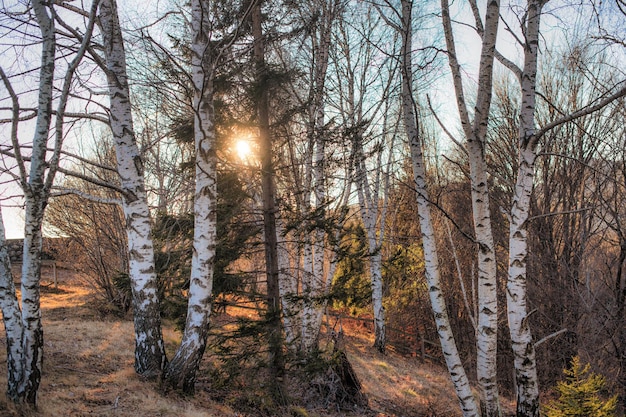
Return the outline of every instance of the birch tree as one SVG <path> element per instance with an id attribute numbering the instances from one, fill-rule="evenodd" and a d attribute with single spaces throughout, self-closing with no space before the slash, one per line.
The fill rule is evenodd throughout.
<path id="1" fill-rule="evenodd" d="M 348 23 L 345 18 L 339 24 L 337 39 L 338 47 L 333 57 L 336 76 L 333 87 L 337 91 L 336 110 L 340 115 L 344 129 L 343 134 L 351 149 L 350 161 L 353 171 L 351 178 L 358 198 L 360 218 L 367 236 L 367 252 L 369 278 L 372 292 L 372 307 L 374 319 L 375 338 L 374 347 L 384 354 L 386 343 L 383 270 L 383 254 L 382 249 L 385 233 L 390 177 L 395 155 L 393 151 L 396 136 L 397 114 L 392 103 L 392 87 L 398 63 L 384 54 L 375 46 L 387 42 L 392 45 L 397 38 L 385 31 L 374 8 L 367 5 L 359 5 L 347 18 L 355 23 Z"/>
<path id="2" fill-rule="evenodd" d="M 391 161 L 394 152 L 389 152 L 386 166 L 382 166 L 384 149 L 394 149 L 395 132 L 391 134 L 391 140 L 387 147 L 383 137 L 377 146 L 378 150 L 377 161 L 375 168 L 375 177 L 372 182 L 368 177 L 368 171 L 366 167 L 366 160 L 363 150 L 363 139 L 359 133 L 355 132 L 353 140 L 356 190 L 358 197 L 361 218 L 367 237 L 367 242 L 370 280 L 372 292 L 372 305 L 374 316 L 374 329 L 375 337 L 374 346 L 380 353 L 385 353 L 386 345 L 386 326 L 385 309 L 383 303 L 383 277 L 382 270 L 383 266 L 382 249 L 385 233 L 390 176 Z M 383 127 L 383 133 L 387 128 Z"/>
<path id="3" fill-rule="evenodd" d="M 161 329 L 160 313 L 149 210 L 143 172 L 143 161 L 135 137 L 126 64 L 125 50 L 118 16 L 116 0 L 101 0 L 99 19 L 103 34 L 105 59 L 110 101 L 110 123 L 115 143 L 117 166 L 123 195 L 122 204 L 125 216 L 129 258 L 129 272 L 133 296 L 133 314 L 135 330 L 135 371 L 145 377 L 154 378 L 160 375 L 166 363 L 166 359 Z"/>
<path id="4" fill-rule="evenodd" d="M 401 9 L 398 16 L 400 24 L 391 23 L 401 35 L 401 101 L 404 127 L 410 147 L 414 184 L 418 206 L 418 211 L 425 265 L 425 274 L 433 313 L 445 361 L 453 383 L 462 412 L 464 416 L 479 416 L 479 408 L 474 398 L 469 381 L 459 354 L 451 327 L 440 276 L 439 260 L 431 212 L 431 205 L 427 186 L 426 169 L 424 158 L 424 142 L 420 129 L 417 102 L 413 89 L 414 84 L 413 65 L 413 0 L 401 0 Z"/>
<path id="5" fill-rule="evenodd" d="M 1 205 L 0 208 L 0 306 L 2 310 L 4 324 L 6 336 L 7 350 L 7 397 L 14 401 L 18 401 L 20 397 L 19 385 L 21 380 L 24 366 L 22 362 L 23 352 L 22 337 L 23 331 L 22 316 L 17 297 L 14 279 L 11 269 L 11 265 L 6 243 L 5 230 L 4 223 L 1 217 Z"/>
<path id="6" fill-rule="evenodd" d="M 528 222 L 531 205 L 535 165 L 540 140 L 547 132 L 561 125 L 597 111 L 626 94 L 626 86 L 623 81 L 599 97 L 592 97 L 587 105 L 539 128 L 536 126 L 537 74 L 539 51 L 540 27 L 542 10 L 547 2 L 539 0 L 528 0 L 521 23 L 524 36 L 521 46 L 524 52 L 524 62 L 521 68 L 508 64 L 518 78 L 520 85 L 521 97 L 519 111 L 518 170 L 510 209 L 509 244 L 509 261 L 507 285 L 507 311 L 516 373 L 517 391 L 517 416 L 539 416 L 539 391 L 534 343 L 528 318 L 527 277 L 528 237 Z"/>
<path id="7" fill-rule="evenodd" d="M 19 97 L 11 82 L 11 78 L 0 67 L 0 77 L 11 100 L 11 144 L 3 150 L 3 155 L 14 157 L 17 173 L 10 173 L 19 184 L 24 194 L 25 214 L 24 246 L 21 285 L 21 312 L 10 274 L 6 273 L 1 276 L 1 303 L 5 323 L 9 326 L 6 330 L 9 349 L 7 362 L 9 370 L 7 395 L 15 402 L 36 408 L 37 402 L 37 392 L 41 381 L 44 344 L 40 305 L 41 254 L 42 246 L 42 228 L 44 213 L 59 165 L 65 132 L 64 128 L 66 108 L 72 91 L 74 76 L 90 41 L 98 2 L 93 2 L 86 25 L 82 42 L 71 59 L 57 88 L 59 92 L 55 97 L 55 78 L 57 43 L 57 35 L 55 23 L 56 15 L 55 5 L 33 0 L 30 4 L 35 22 L 40 33 L 41 53 L 41 64 L 38 70 L 37 109 L 30 155 L 24 154 L 19 129 L 22 113 Z M 48 146 L 51 135 L 54 140 L 53 146 Z"/>
<path id="8" fill-rule="evenodd" d="M 304 246 L 303 255 L 304 274 L 302 282 L 303 292 L 301 350 L 308 354 L 317 349 L 317 345 L 324 304 L 320 302 L 327 289 L 333 273 L 324 272 L 326 229 L 322 226 L 326 216 L 327 198 L 326 189 L 327 161 L 326 148 L 327 138 L 325 102 L 326 82 L 331 44 L 331 37 L 334 23 L 339 16 L 340 1 L 334 0 L 328 1 L 324 0 L 314 7 L 322 12 L 318 22 L 313 22 L 315 29 L 309 38 L 310 43 L 312 63 L 307 112 L 307 160 L 305 177 L 313 192 L 305 191 L 304 202 L 305 209 L 320 216 L 321 222 L 313 230 Z M 312 7 L 308 12 L 318 13 Z M 314 204 L 310 203 L 314 196 Z"/>
<path id="9" fill-rule="evenodd" d="M 496 39 L 498 31 L 500 2 L 496 0 L 489 1 L 486 7 L 484 21 L 480 14 L 476 2 L 470 1 L 475 20 L 476 28 L 482 40 L 478 72 L 478 82 L 472 120 L 465 94 L 465 89 L 457 49 L 448 0 L 441 0 L 443 26 L 446 42 L 448 59 L 453 81 L 457 106 L 465 140 L 463 149 L 469 157 L 472 204 L 472 213 L 477 254 L 478 289 L 477 297 L 478 313 L 476 334 L 477 356 L 477 376 L 481 391 L 481 406 L 486 416 L 495 416 L 499 414 L 497 378 L 497 320 L 498 316 L 496 260 L 490 210 L 490 202 L 486 158 L 486 136 L 491 102 Z"/>
<path id="10" fill-rule="evenodd" d="M 333 33 L 337 20 L 341 18 L 345 0 L 318 0 L 313 2 L 303 3 L 294 8 L 293 12 L 298 23 L 309 29 L 303 39 L 297 39 L 297 56 L 302 58 L 304 76 L 301 80 L 307 88 L 303 90 L 293 87 L 289 94 L 295 98 L 303 109 L 301 116 L 302 130 L 293 133 L 302 140 L 289 141 L 285 155 L 292 167 L 290 174 L 293 189 L 286 190 L 281 197 L 283 201 L 291 201 L 302 225 L 298 230 L 285 230 L 285 224 L 290 220 L 286 217 L 279 219 L 281 232 L 299 242 L 290 256 L 285 252 L 288 245 L 285 235 L 281 240 L 281 300 L 284 312 L 283 319 L 288 344 L 303 355 L 309 355 L 317 349 L 325 302 L 336 264 L 336 251 L 331 242 L 336 242 L 335 236 L 341 224 L 329 225 L 344 203 L 346 194 L 344 189 L 341 197 L 334 199 L 328 192 L 328 175 L 331 170 L 329 162 L 334 151 L 327 146 L 332 134 L 327 112 L 328 90 L 327 83 Z"/>
<path id="11" fill-rule="evenodd" d="M 212 1 L 192 0 L 191 5 L 191 77 L 193 85 L 193 98 L 195 162 L 194 230 L 192 264 L 186 322 L 181 343 L 165 371 L 164 378 L 166 386 L 189 393 L 193 392 L 198 368 L 206 347 L 211 307 L 212 285 L 216 240 L 216 162 L 214 108 L 214 87 L 213 82 L 216 53 L 211 37 L 211 11 Z"/>

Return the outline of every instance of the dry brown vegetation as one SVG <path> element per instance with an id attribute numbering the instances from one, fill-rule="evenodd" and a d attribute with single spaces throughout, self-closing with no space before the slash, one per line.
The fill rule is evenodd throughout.
<path id="1" fill-rule="evenodd" d="M 260 415 L 238 406 L 246 401 L 245 397 L 251 395 L 250 391 L 238 393 L 235 388 L 218 402 L 210 381 L 211 353 L 207 352 L 205 365 L 198 380 L 196 396 L 182 397 L 175 393 L 161 394 L 157 383 L 141 380 L 133 371 L 133 324 L 129 318 L 120 318 L 108 313 L 97 301 L 89 286 L 74 277 L 68 278 L 67 271 L 62 271 L 58 287 L 46 282 L 42 288 L 42 305 L 45 342 L 44 374 L 39 392 L 39 408 L 37 416 L 118 416 L 122 417 L 175 416 L 252 416 Z M 313 405 L 303 409 L 295 406 L 278 408 L 275 415 L 322 417 L 327 416 L 458 416 L 459 412 L 452 387 L 443 369 L 437 365 L 420 363 L 416 358 L 405 358 L 393 353 L 383 356 L 372 349 L 372 335 L 361 328 L 345 328 L 348 356 L 361 381 L 371 409 L 347 412 Z M 1 327 L 0 340 L 0 389 L 4 390 L 6 385 L 6 341 Z M 171 353 L 180 335 L 170 326 L 164 326 L 164 337 Z M 0 416 L 18 415 L 0 395 Z M 229 309 L 227 314 L 232 315 L 237 311 Z"/>

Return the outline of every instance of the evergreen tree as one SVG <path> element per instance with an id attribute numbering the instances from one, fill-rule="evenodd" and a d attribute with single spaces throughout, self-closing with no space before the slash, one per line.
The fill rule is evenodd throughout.
<path id="1" fill-rule="evenodd" d="M 545 417 L 611 417 L 616 415 L 617 395 L 606 400 L 602 398 L 601 392 L 605 387 L 606 380 L 603 376 L 590 372 L 590 364 L 583 365 L 578 356 L 573 358 L 571 369 L 565 369 L 566 380 L 558 383 L 556 389 L 560 395 L 558 399 L 551 401 L 545 408 Z"/>

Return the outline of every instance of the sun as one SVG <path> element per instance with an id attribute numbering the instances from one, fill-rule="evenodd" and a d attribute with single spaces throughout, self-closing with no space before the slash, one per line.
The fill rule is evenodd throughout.
<path id="1" fill-rule="evenodd" d="M 252 153 L 252 151 L 249 140 L 245 139 L 240 139 L 236 141 L 235 145 L 235 149 L 237 153 L 239 158 L 243 161 L 245 161 L 251 157 Z"/>

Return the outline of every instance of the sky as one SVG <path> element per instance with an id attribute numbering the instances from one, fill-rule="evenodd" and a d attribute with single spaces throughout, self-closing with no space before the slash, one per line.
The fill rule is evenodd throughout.
<path id="1" fill-rule="evenodd" d="M 2 204 L 2 215 L 8 239 L 22 237 L 24 225 L 22 210 L 18 207 L 21 202 L 16 200 L 4 200 L 9 196 L 19 194 L 19 189 L 15 186 L 11 186 L 2 180 L 0 187 L 0 200 Z M 149 2 L 150 6 L 148 11 L 145 10 L 145 3 L 139 3 L 128 0 L 123 0 L 119 2 L 122 25 L 131 26 L 137 26 L 139 22 L 154 19 L 164 10 L 168 8 L 169 0 Z M 457 26 L 458 31 L 457 38 L 462 44 L 458 51 L 465 56 L 464 60 L 467 65 L 469 79 L 472 79 L 471 68 L 476 66 L 477 52 L 480 48 L 480 40 L 473 31 Z M 6 37 L 0 44 L 0 65 L 6 69 L 11 69 L 20 58 L 25 61 L 34 57 L 25 55 L 14 59 L 11 63 L 7 57 L 13 51 L 8 46 Z M 511 36 L 502 36 L 499 40 L 498 46 L 510 58 L 515 58 L 515 46 Z M 454 104 L 454 100 L 447 100 L 442 109 L 444 113 L 443 119 L 453 121 L 458 117 Z M 467 23 L 471 22 L 471 16 L 458 11 L 454 17 Z M 4 141 L 8 136 L 6 127 L 0 127 L 0 140 Z M 7 100 L 1 100 L 5 93 L 4 88 L 0 88 L 0 106 L 7 106 Z M 549 13 L 543 23 L 548 22 L 560 13 L 553 14 Z M 548 29 L 544 34 L 544 40 L 555 34 Z M 21 133 L 24 137 L 28 137 L 27 129 L 21 128 Z M 558 21 L 554 21 L 547 26 L 558 27 Z M 559 2 L 550 2 L 557 10 Z M 450 82 L 448 77 L 443 77 L 445 82 L 448 86 Z M 438 95 L 442 97 L 452 97 L 447 93 Z M 138 8 L 142 8 L 141 17 L 139 15 Z M 503 8 L 503 14 L 507 14 L 507 10 Z M 7 117 L 5 112 L 0 118 Z M 31 74 L 31 80 L 35 80 Z M 509 53 L 513 52 L 513 56 Z"/>
<path id="2" fill-rule="evenodd" d="M 11 207 L 7 207 L 3 206 L 2 211 L 2 215 L 5 227 L 6 237 L 8 239 L 14 239 L 23 238 L 24 234 L 24 226 L 23 211 L 21 208 Z"/>

